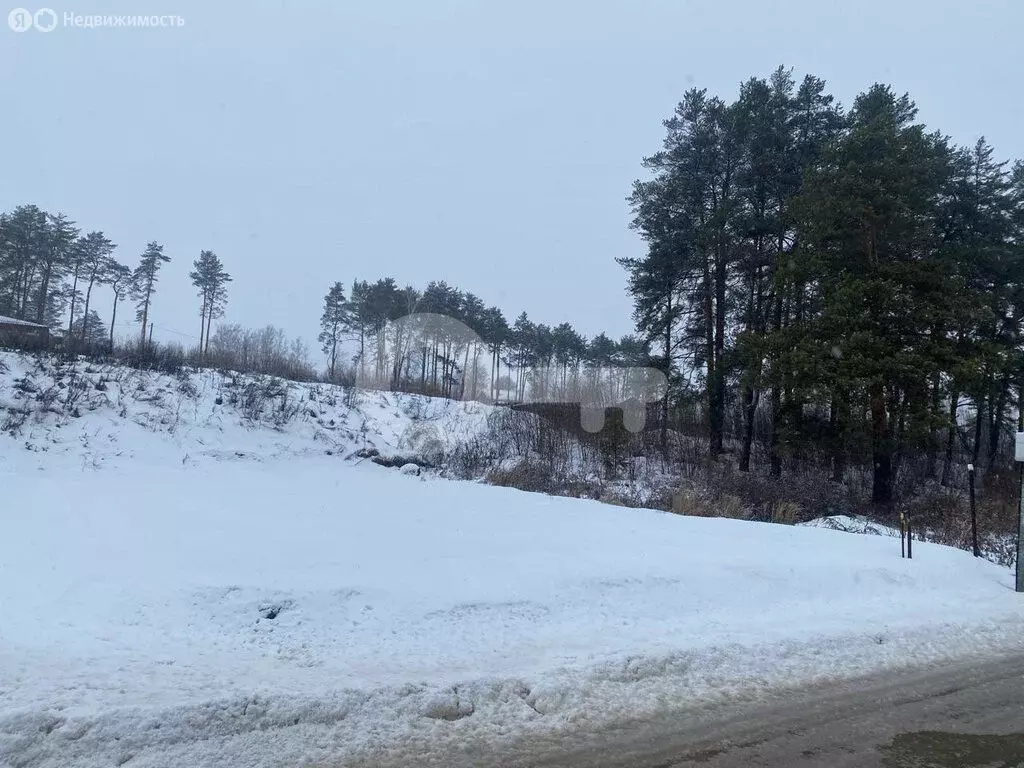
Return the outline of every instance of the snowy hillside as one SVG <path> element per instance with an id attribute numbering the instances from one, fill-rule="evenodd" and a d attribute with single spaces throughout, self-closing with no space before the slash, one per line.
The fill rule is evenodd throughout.
<path id="1" fill-rule="evenodd" d="M 333 455 L 350 458 L 354 452 L 373 449 L 386 456 L 408 455 L 427 459 L 480 432 L 492 407 L 403 394 L 346 390 L 333 385 L 299 383 L 266 376 L 226 374 L 214 371 L 188 372 L 172 375 L 80 361 L 73 365 L 56 363 L 54 359 L 0 351 L 0 433 L 6 433 L 29 451 L 62 456 L 95 468 L 120 467 L 137 460 L 186 463 L 217 459 L 264 459 L 276 456 Z M 13 459 L 7 446 L 0 453 L 0 466 Z"/>
<path id="2" fill-rule="evenodd" d="M 470 745 L 483 738 L 493 745 L 596 730 L 726 697 L 752 697 L 773 688 L 964 656 L 1019 650 L 1024 611 L 1009 571 L 956 550 L 921 543 L 912 561 L 899 558 L 899 540 L 830 530 L 679 516 L 420 476 L 342 457 L 369 446 L 394 454 L 472 434 L 486 418 L 487 408 L 373 393 L 346 401 L 331 388 L 294 384 L 257 404 L 244 401 L 248 383 L 209 373 L 176 379 L 132 372 L 91 372 L 77 402 L 79 415 L 29 413 L 12 438 L 0 435 L 0 764 L 22 766 L 201 766 L 473 765 Z M 30 370 L 22 358 L 5 355 L 3 406 L 23 414 L 25 399 L 44 404 L 66 375 Z M 294 416 L 277 427 L 274 415 L 295 408 Z"/>

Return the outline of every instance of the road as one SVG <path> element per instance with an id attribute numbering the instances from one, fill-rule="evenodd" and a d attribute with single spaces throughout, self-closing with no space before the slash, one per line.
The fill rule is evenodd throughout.
<path id="1" fill-rule="evenodd" d="M 758 704 L 698 712 L 680 712 L 657 722 L 629 723 L 613 731 L 566 740 L 565 734 L 547 739 L 534 736 L 527 742 L 490 747 L 482 744 L 462 744 L 459 754 L 448 756 L 443 763 L 450 768 L 775 768 L 1024 768 L 1024 655 L 883 676 L 782 694 Z M 969 738 L 947 734 L 1017 734 L 998 738 Z"/>
<path id="2" fill-rule="evenodd" d="M 1003 765 L 1024 768 L 1024 656 L 864 680 L 837 688 L 798 692 L 755 707 L 708 715 L 686 726 L 669 722 L 652 723 L 559 755 L 554 753 L 521 763 L 514 757 L 503 765 L 528 765 L 537 768 L 685 768 L 692 765 L 707 768 L 778 766 L 797 768 L 861 768 L 885 766 L 947 765 L 966 768 L 976 752 L 986 768 Z M 923 730 L 976 734 L 1019 733 L 1019 738 L 977 743 L 967 740 L 943 741 L 915 735 Z"/>

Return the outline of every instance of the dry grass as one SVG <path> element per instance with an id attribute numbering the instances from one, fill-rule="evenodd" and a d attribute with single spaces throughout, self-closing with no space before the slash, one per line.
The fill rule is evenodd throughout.
<path id="1" fill-rule="evenodd" d="M 800 505 L 794 502 L 784 501 L 777 501 L 770 505 L 769 512 L 769 520 L 775 523 L 792 525 L 800 521 L 802 513 Z"/>
<path id="2" fill-rule="evenodd" d="M 709 498 L 692 489 L 681 489 L 672 494 L 671 509 L 673 513 L 685 516 L 704 517 L 718 517 L 744 519 L 748 517 L 747 509 L 742 499 L 734 495 L 724 494 L 720 495 L 716 498 Z"/>

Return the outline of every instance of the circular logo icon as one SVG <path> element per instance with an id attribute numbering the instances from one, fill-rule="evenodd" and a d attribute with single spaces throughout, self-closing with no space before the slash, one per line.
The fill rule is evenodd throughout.
<path id="1" fill-rule="evenodd" d="M 35 12 L 33 19 L 34 24 L 37 29 L 42 32 L 48 32 L 53 30 L 57 25 L 57 18 L 56 13 L 51 9 L 47 8 L 43 8 Z"/>
<path id="2" fill-rule="evenodd" d="M 8 13 L 8 23 L 10 28 L 16 32 L 25 32 L 33 26 L 33 15 L 31 11 L 23 8 L 15 8 Z"/>

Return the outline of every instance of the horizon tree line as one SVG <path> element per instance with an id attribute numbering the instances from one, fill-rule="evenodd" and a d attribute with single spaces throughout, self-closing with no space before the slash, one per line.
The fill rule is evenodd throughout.
<path id="1" fill-rule="evenodd" d="M 105 344 L 112 350 L 119 304 L 127 300 L 135 302 L 135 319 L 140 325 L 140 347 L 146 347 L 153 302 L 161 267 L 172 260 L 157 241 L 150 241 L 133 269 L 113 256 L 118 246 L 100 231 L 83 232 L 64 213 L 52 214 L 31 203 L 0 214 L 0 314 L 66 330 L 66 345 L 72 349 Z M 196 261 L 190 277 L 201 299 L 201 331 L 198 351 L 201 356 L 208 351 L 212 320 L 223 316 L 227 300 L 226 284 L 232 280 L 213 251 L 203 250 Z M 98 315 L 92 308 L 94 289 L 106 287 L 111 291 L 112 307 L 108 337 Z"/>

